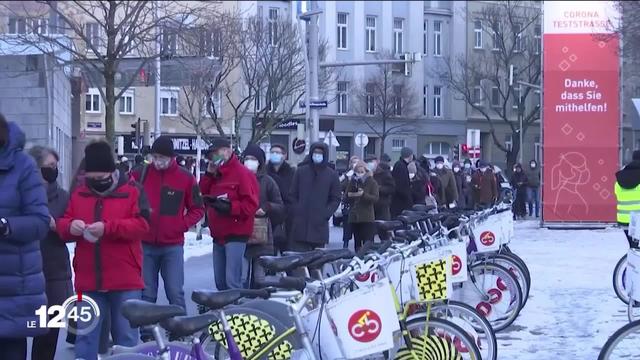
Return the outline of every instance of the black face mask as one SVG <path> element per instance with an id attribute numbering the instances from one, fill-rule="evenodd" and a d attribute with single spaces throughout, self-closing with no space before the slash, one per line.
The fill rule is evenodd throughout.
<path id="1" fill-rule="evenodd" d="M 93 190 L 99 193 L 101 193 L 105 192 L 110 189 L 113 184 L 113 178 L 114 177 L 110 176 L 109 177 L 102 179 L 86 178 L 85 180 L 88 187 Z"/>
<path id="2" fill-rule="evenodd" d="M 43 178 L 47 183 L 52 184 L 52 183 L 56 182 L 58 175 L 58 169 L 56 168 L 44 167 L 42 168 L 41 169 L 41 173 Z"/>

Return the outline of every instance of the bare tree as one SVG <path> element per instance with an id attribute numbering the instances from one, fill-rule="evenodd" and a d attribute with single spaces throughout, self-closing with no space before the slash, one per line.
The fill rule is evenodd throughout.
<path id="1" fill-rule="evenodd" d="M 18 35 L 5 40 L 17 46 L 28 45 L 57 58 L 59 62 L 65 65 L 79 66 L 91 84 L 98 89 L 105 104 L 105 124 L 107 140 L 113 143 L 115 139 L 115 108 L 117 100 L 124 94 L 148 63 L 157 57 L 176 52 L 176 36 L 187 25 L 195 21 L 196 17 L 213 9 L 205 2 L 157 1 L 153 2 L 141 1 L 115 1 L 99 0 L 83 1 L 16 1 L 4 2 L 0 5 L 22 22 L 25 29 Z M 136 58 L 140 61 L 137 71 L 129 72 L 119 71 L 124 59 Z M 71 61 L 60 56 L 60 52 L 55 50 L 61 50 L 71 55 Z M 161 52 L 156 51 L 156 43 L 162 38 L 163 48 Z"/>
<path id="2" fill-rule="evenodd" d="M 534 35 L 539 29 L 541 12 L 539 7 L 532 6 L 530 2 L 522 1 L 508 1 L 486 5 L 468 21 L 479 21 L 483 30 L 484 39 L 489 39 L 490 49 L 475 52 L 467 56 L 462 55 L 454 59 L 443 59 L 441 70 L 437 71 L 442 80 L 455 92 L 462 97 L 467 104 L 488 122 L 491 135 L 496 146 L 506 154 L 507 169 L 511 169 L 516 162 L 521 146 L 519 139 L 520 126 L 516 116 L 522 116 L 522 130 L 525 135 L 528 128 L 540 118 L 539 104 L 526 109 L 527 99 L 539 96 L 532 87 L 519 84 L 518 81 L 539 85 L 541 70 L 541 60 L 539 43 Z M 505 124 L 511 131 L 512 145 L 509 149 L 504 141 L 498 138 L 495 126 L 500 123 Z M 510 66 L 514 66 L 513 86 L 509 85 Z"/>
<path id="3" fill-rule="evenodd" d="M 222 111 L 221 107 L 222 95 L 227 93 L 229 82 L 242 56 L 239 52 L 238 42 L 242 28 L 242 24 L 239 14 L 231 11 L 202 17 L 199 25 L 191 27 L 188 31 L 183 32 L 181 39 L 188 52 L 200 56 L 197 60 L 190 58 L 178 59 L 183 64 L 185 85 L 181 87 L 188 112 L 181 112 L 180 117 L 183 122 L 207 141 L 214 130 L 220 135 L 227 135 L 224 126 L 229 120 L 222 117 Z"/>
<path id="4" fill-rule="evenodd" d="M 410 85 L 409 78 L 404 75 L 404 64 L 383 64 L 376 66 L 376 71 L 362 83 L 358 84 L 356 96 L 360 114 L 364 114 L 362 121 L 381 139 L 381 153 L 384 153 L 385 141 L 388 136 L 393 134 L 410 132 L 415 128 L 414 124 L 417 119 L 416 108 L 418 97 L 415 89 Z M 383 51 L 378 59 L 393 59 L 391 52 Z"/>

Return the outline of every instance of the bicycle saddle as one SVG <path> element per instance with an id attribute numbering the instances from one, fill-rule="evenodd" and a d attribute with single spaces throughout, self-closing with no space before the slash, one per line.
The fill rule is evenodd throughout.
<path id="1" fill-rule="evenodd" d="M 313 268 L 321 268 L 325 264 L 333 262 L 340 259 L 349 259 L 353 258 L 354 254 L 351 250 L 347 249 L 335 249 L 333 250 L 328 250 L 324 252 L 325 254 L 320 258 L 309 264 L 308 263 L 308 267 Z"/>
<path id="2" fill-rule="evenodd" d="M 406 211 L 404 211 L 401 215 L 396 218 L 401 221 L 406 225 L 414 224 L 418 222 L 422 221 L 426 219 L 426 214 L 420 214 L 413 213 Z"/>
<path id="3" fill-rule="evenodd" d="M 410 209 L 414 211 L 427 212 L 432 211 L 436 209 L 436 207 L 431 205 L 420 204 L 416 204 Z"/>
<path id="4" fill-rule="evenodd" d="M 157 324 L 163 320 L 177 316 L 187 315 L 185 309 L 177 305 L 161 305 L 137 299 L 131 299 L 125 301 L 122 306 L 122 314 L 130 323 L 132 327 L 142 327 Z"/>
<path id="5" fill-rule="evenodd" d="M 375 223 L 378 231 L 392 231 L 404 227 L 404 224 L 400 221 L 394 220 L 390 221 L 376 220 Z"/>
<path id="6" fill-rule="evenodd" d="M 421 231 L 419 230 L 398 230 L 394 232 L 397 237 L 405 239 L 409 241 L 414 241 L 419 239 L 422 235 Z"/>
<path id="7" fill-rule="evenodd" d="M 207 307 L 212 310 L 217 310 L 234 303 L 241 298 L 262 298 L 266 299 L 269 298 L 271 292 L 267 289 L 250 290 L 248 289 L 233 289 L 231 290 L 220 291 L 208 290 L 194 290 L 191 297 L 194 302 L 200 305 Z"/>
<path id="8" fill-rule="evenodd" d="M 268 277 L 261 281 L 256 281 L 256 286 L 262 288 L 272 288 L 290 290 L 294 290 L 303 291 L 306 286 L 306 280 L 301 277 L 295 277 L 287 276 L 278 278 Z"/>
<path id="9" fill-rule="evenodd" d="M 266 270 L 276 272 L 284 272 L 292 270 L 302 266 L 302 257 L 297 255 L 293 255 L 291 256 L 284 256 L 280 257 L 274 256 L 261 256 L 258 261 L 261 266 L 263 266 Z"/>
<path id="10" fill-rule="evenodd" d="M 218 317 L 211 313 L 207 314 L 194 316 L 183 316 L 166 319 L 160 322 L 160 326 L 169 332 L 173 337 L 185 337 L 190 336 L 200 331 L 208 326 L 218 320 Z"/>

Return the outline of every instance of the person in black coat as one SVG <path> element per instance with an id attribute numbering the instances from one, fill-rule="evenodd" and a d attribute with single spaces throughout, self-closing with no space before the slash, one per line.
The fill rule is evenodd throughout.
<path id="1" fill-rule="evenodd" d="M 293 251 L 306 251 L 325 246 L 329 240 L 329 220 L 340 204 L 341 191 L 338 175 L 334 170 L 328 167 L 328 160 L 329 150 L 326 144 L 318 142 L 311 145 L 309 154 L 296 171 L 291 187 L 290 193 L 292 217 L 292 226 L 288 248 Z"/>
<path id="2" fill-rule="evenodd" d="M 412 197 L 412 205 L 426 205 L 427 186 L 427 182 L 426 173 L 421 169 L 419 169 L 419 165 L 416 164 L 416 162 L 411 162 L 408 166 L 409 175 L 410 181 L 410 185 Z"/>
<path id="3" fill-rule="evenodd" d="M 515 189 L 516 197 L 513 206 L 514 220 L 518 218 L 522 219 L 526 217 L 526 190 L 528 185 L 528 181 L 527 177 L 522 168 L 521 164 L 516 164 L 513 169 L 514 171 L 511 180 L 511 186 Z"/>
<path id="4" fill-rule="evenodd" d="M 390 208 L 392 197 L 395 192 L 395 182 L 388 163 L 379 161 L 375 156 L 368 156 L 366 159 L 367 166 L 373 173 L 374 180 L 378 183 L 379 189 L 379 200 L 374 204 L 375 220 L 391 220 Z"/>
<path id="5" fill-rule="evenodd" d="M 295 172 L 295 168 L 291 167 L 287 161 L 287 150 L 285 146 L 280 144 L 272 144 L 267 165 L 267 173 L 277 184 L 280 190 L 285 208 L 286 216 L 286 221 L 279 225 L 275 225 L 273 230 L 274 244 L 277 252 L 282 252 L 286 250 L 287 242 L 291 228 L 291 221 L 292 215 L 291 211 L 292 201 L 289 195 L 291 186 Z"/>
<path id="6" fill-rule="evenodd" d="M 49 212 L 51 217 L 50 222 L 50 229 L 46 237 L 40 244 L 42 256 L 48 306 L 59 305 L 74 294 L 71 281 L 71 270 L 68 250 L 65 243 L 61 240 L 56 231 L 56 220 L 64 214 L 69 200 L 69 193 L 58 186 L 57 180 L 59 155 L 54 150 L 40 146 L 35 146 L 29 150 L 29 154 L 33 157 L 40 170 L 47 192 Z M 34 338 L 32 348 L 32 358 L 40 360 L 54 360 L 56 351 L 59 329 L 50 329 L 48 333 Z"/>
<path id="7" fill-rule="evenodd" d="M 393 168 L 392 174 L 396 187 L 394 196 L 393 196 L 390 208 L 391 216 L 395 218 L 397 216 L 403 211 L 411 208 L 413 204 L 413 198 L 411 190 L 411 185 L 409 177 L 409 172 L 407 168 L 408 164 L 413 161 L 413 150 L 406 147 L 401 150 L 401 157 L 395 164 Z"/>

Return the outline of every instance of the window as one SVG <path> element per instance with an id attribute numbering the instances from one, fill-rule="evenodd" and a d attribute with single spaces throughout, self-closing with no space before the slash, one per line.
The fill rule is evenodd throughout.
<path id="1" fill-rule="evenodd" d="M 394 113 L 395 116 L 402 116 L 402 98 L 401 87 L 399 86 L 394 86 L 394 95 L 393 99 Z"/>
<path id="2" fill-rule="evenodd" d="M 47 34 L 49 29 L 48 20 L 49 19 L 43 18 L 39 19 L 34 19 L 32 23 L 32 29 L 33 33 L 38 34 Z"/>
<path id="3" fill-rule="evenodd" d="M 433 116 L 436 117 L 442 117 L 442 87 L 440 86 L 434 86 L 433 89 Z"/>
<path id="4" fill-rule="evenodd" d="M 98 49 L 100 46 L 101 38 L 100 31 L 100 27 L 98 23 L 87 23 L 85 26 L 85 35 L 90 44 L 87 44 L 91 46 L 95 49 Z"/>
<path id="5" fill-rule="evenodd" d="M 523 51 L 522 32 L 522 25 L 520 24 L 514 24 L 513 28 L 514 42 L 514 52 L 519 52 Z"/>
<path id="6" fill-rule="evenodd" d="M 101 105 L 99 89 L 95 88 L 89 88 L 85 96 L 85 112 L 90 113 L 100 113 L 101 109 Z"/>
<path id="7" fill-rule="evenodd" d="M 27 31 L 26 26 L 26 19 L 21 17 L 10 17 L 9 20 L 8 33 L 11 34 L 26 34 Z"/>
<path id="8" fill-rule="evenodd" d="M 474 86 L 473 91 L 473 99 L 474 105 L 478 106 L 482 106 L 483 98 L 483 93 L 481 85 L 479 81 L 478 81 L 476 85 Z"/>
<path id="9" fill-rule="evenodd" d="M 365 85 L 366 95 L 366 114 L 369 115 L 375 115 L 375 97 L 374 93 L 375 89 L 375 84 L 371 83 L 369 83 Z"/>
<path id="10" fill-rule="evenodd" d="M 200 36 L 200 56 L 206 57 L 210 57 L 219 58 L 221 54 L 221 44 L 222 41 L 221 36 L 221 30 L 217 29 L 212 30 L 202 29 Z"/>
<path id="11" fill-rule="evenodd" d="M 266 99 L 268 107 L 268 111 L 271 112 L 276 110 L 276 106 L 274 97 L 272 92 L 273 90 L 271 91 L 267 91 L 266 95 Z"/>
<path id="12" fill-rule="evenodd" d="M 494 86 L 491 90 L 491 105 L 494 107 L 499 107 L 500 105 L 500 93 L 499 88 Z"/>
<path id="13" fill-rule="evenodd" d="M 426 56 L 428 49 L 428 21 L 426 20 L 424 20 L 423 25 L 423 54 L 425 54 Z"/>
<path id="14" fill-rule="evenodd" d="M 512 151 L 513 145 L 513 138 L 512 134 L 506 134 L 505 136 L 505 140 L 504 144 L 508 151 Z"/>
<path id="15" fill-rule="evenodd" d="M 167 116 L 177 116 L 178 110 L 178 99 L 179 89 L 173 88 L 167 89 L 161 89 L 161 114 Z"/>
<path id="16" fill-rule="evenodd" d="M 337 98 L 338 114 L 346 114 L 348 111 L 347 95 L 348 87 L 348 82 L 343 81 L 339 81 L 337 85 Z"/>
<path id="17" fill-rule="evenodd" d="M 441 42 L 442 36 L 442 21 L 434 21 L 434 31 L 433 38 L 434 36 L 433 47 L 434 47 L 433 52 L 434 56 L 441 56 L 442 54 L 442 46 Z"/>
<path id="18" fill-rule="evenodd" d="M 437 156 L 443 156 L 448 157 L 451 147 L 449 143 L 443 142 L 431 142 L 426 144 L 426 154 L 434 157 Z"/>
<path id="19" fill-rule="evenodd" d="M 393 26 L 394 42 L 393 40 L 394 53 L 399 54 L 403 53 L 403 31 L 404 19 L 400 18 L 394 18 Z"/>
<path id="20" fill-rule="evenodd" d="M 514 94 L 513 103 L 513 107 L 514 109 L 518 109 L 519 108 L 519 104 L 523 99 L 522 97 L 523 95 L 521 86 L 518 86 L 513 88 L 513 96 Z"/>
<path id="21" fill-rule="evenodd" d="M 134 106 L 135 92 L 133 89 L 129 89 L 122 95 L 118 101 L 119 103 L 119 110 L 120 114 L 125 114 L 130 115 L 134 114 Z"/>
<path id="22" fill-rule="evenodd" d="M 534 50 L 536 55 L 541 53 L 541 25 L 537 24 L 534 29 Z"/>
<path id="23" fill-rule="evenodd" d="M 166 56 L 175 54 L 176 50 L 176 33 L 169 27 L 165 26 L 162 30 L 161 42 L 162 46 L 161 52 Z"/>
<path id="24" fill-rule="evenodd" d="M 502 28 L 501 24 L 497 23 L 492 26 L 493 32 L 493 46 L 492 50 L 497 51 L 501 50 L 502 38 L 502 31 L 501 33 Z"/>
<path id="25" fill-rule="evenodd" d="M 540 138 L 538 135 L 535 139 L 534 146 L 534 158 L 538 164 L 540 163 L 541 159 L 541 147 Z"/>
<path id="26" fill-rule="evenodd" d="M 337 49 L 343 50 L 347 50 L 347 35 L 348 17 L 348 13 L 338 13 L 337 26 Z"/>
<path id="27" fill-rule="evenodd" d="M 479 20 L 475 20 L 474 23 L 475 44 L 474 48 L 477 49 L 482 49 L 483 47 L 483 37 L 482 22 Z"/>
<path id="28" fill-rule="evenodd" d="M 368 52 L 376 52 L 376 16 L 368 16 L 366 17 L 365 40 L 366 48 L 364 49 Z"/>
<path id="29" fill-rule="evenodd" d="M 215 114 L 219 118 L 221 115 L 221 93 L 217 90 L 208 100 L 207 98 L 203 99 L 204 103 L 203 112 L 203 116 L 210 117 L 210 112 Z"/>
<path id="30" fill-rule="evenodd" d="M 423 86 L 423 116 L 427 116 L 427 108 L 428 94 L 427 96 L 428 90 L 428 86 Z"/>
<path id="31" fill-rule="evenodd" d="M 275 46 L 278 40 L 277 26 L 278 16 L 278 8 L 270 8 L 269 10 L 268 27 L 268 31 L 269 41 L 270 45 Z"/>
<path id="32" fill-rule="evenodd" d="M 405 143 L 406 145 L 405 139 L 392 139 L 392 150 L 395 151 L 399 151 L 406 146 Z"/>

